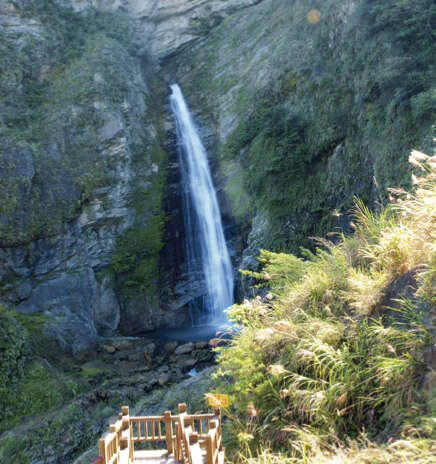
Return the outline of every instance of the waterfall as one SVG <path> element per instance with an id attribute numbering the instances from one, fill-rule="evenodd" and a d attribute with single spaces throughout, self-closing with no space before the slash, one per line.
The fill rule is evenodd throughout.
<path id="1" fill-rule="evenodd" d="M 176 132 L 179 151 L 179 161 L 183 188 L 186 257 L 189 275 L 195 285 L 204 280 L 206 293 L 189 305 L 192 325 L 212 324 L 226 321 L 223 310 L 233 304 L 233 273 L 224 233 L 216 192 L 214 188 L 210 171 L 206 151 L 201 141 L 194 122 L 179 86 L 175 84 L 170 86 L 172 91 L 170 100 L 176 123 Z"/>

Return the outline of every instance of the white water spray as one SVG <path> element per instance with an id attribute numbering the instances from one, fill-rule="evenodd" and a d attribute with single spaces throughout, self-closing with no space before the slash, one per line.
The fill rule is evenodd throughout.
<path id="1" fill-rule="evenodd" d="M 191 311 L 191 317 L 193 324 L 210 324 L 224 322 L 226 318 L 223 310 L 233 304 L 233 273 L 230 259 L 224 235 L 222 223 L 216 192 L 213 185 L 206 152 L 179 86 L 175 84 L 171 86 L 172 92 L 170 99 L 176 122 L 177 137 L 179 148 L 179 159 L 184 190 L 184 213 L 186 237 L 186 251 L 189 274 L 204 279 L 207 292 Z"/>

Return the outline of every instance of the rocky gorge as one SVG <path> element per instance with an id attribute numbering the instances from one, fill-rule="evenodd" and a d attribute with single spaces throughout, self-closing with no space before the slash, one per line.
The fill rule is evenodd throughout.
<path id="1" fill-rule="evenodd" d="M 432 152 L 435 109 L 434 64 L 431 58 L 434 47 L 434 6 L 430 0 L 420 0 L 414 4 L 375 0 L 39 0 L 0 0 L 0 300 L 4 313 L 0 337 L 17 339 L 16 346 L 4 343 L 1 356 L 18 366 L 0 388 L 8 389 L 14 380 L 30 374 L 30 382 L 39 383 L 66 369 L 67 377 L 55 385 L 71 399 L 78 394 L 76 383 L 69 385 L 69 373 L 82 385 L 83 367 L 88 390 L 102 377 L 121 378 L 123 362 L 133 362 L 127 376 L 131 384 L 139 384 L 147 394 L 167 377 L 178 383 L 195 363 L 211 361 L 200 346 L 193 357 L 180 353 L 176 362 L 151 349 L 149 339 L 138 338 L 141 348 L 118 348 L 112 337 L 134 337 L 149 331 L 187 326 L 189 302 L 204 293 L 204 282 L 191 280 L 185 263 L 181 181 L 177 157 L 176 131 L 169 106 L 169 85 L 177 81 L 187 97 L 209 156 L 234 269 L 257 269 L 259 249 L 296 252 L 302 247 L 314 249 L 310 237 L 352 231 L 350 208 L 356 195 L 376 210 L 389 198 L 388 188 L 412 184 L 407 158 L 411 148 Z M 62 462 L 72 462 L 100 432 L 79 436 Z M 34 453 L 18 462 L 58 462 L 60 455 L 55 449 L 49 460 Z M 236 285 L 237 300 L 250 294 L 249 281 L 242 275 Z M 145 377 L 150 349 L 154 383 L 148 388 L 136 376 Z M 140 395 L 113 382 L 109 391 L 122 391 L 122 398 L 138 399 Z M 23 415 L 32 416 L 63 403 L 51 400 Z M 52 349 L 64 352 L 65 366 L 49 357 Z M 117 369 L 102 376 L 108 359 L 118 359 Z M 68 412 L 79 416 L 86 405 Z M 32 440 L 25 445 L 34 451 Z"/>

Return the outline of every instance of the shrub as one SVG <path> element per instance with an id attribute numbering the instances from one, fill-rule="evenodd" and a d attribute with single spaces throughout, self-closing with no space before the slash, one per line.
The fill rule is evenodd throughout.
<path id="1" fill-rule="evenodd" d="M 335 244 L 321 240 L 316 254 L 305 252 L 306 259 L 262 251 L 260 259 L 264 266 L 263 272 L 246 273 L 268 285 L 274 298 L 258 299 L 230 308 L 229 315 L 244 328 L 228 347 L 219 349 L 220 379 L 233 398 L 235 411 L 231 427 L 233 435 L 242 437 L 243 444 L 233 442 L 233 447 L 241 447 L 243 460 L 255 455 L 257 448 L 284 452 L 282 458 L 267 453 L 258 458 L 296 462 L 322 462 L 329 453 L 343 454 L 344 463 L 354 455 L 363 462 L 372 455 L 375 445 L 364 440 L 365 432 L 370 440 L 378 440 L 388 463 L 402 456 L 417 456 L 417 462 L 428 462 L 431 439 L 436 438 L 436 427 L 430 416 L 430 404 L 419 388 L 426 369 L 422 350 L 434 341 L 434 328 L 428 325 L 426 313 L 434 301 L 434 239 L 436 232 L 436 158 L 413 151 L 411 160 L 423 173 L 414 180 L 418 187 L 412 195 L 397 190 L 398 200 L 376 215 L 357 201 L 355 217 L 355 235 Z M 412 299 L 396 301 L 397 317 L 389 307 L 390 317 L 384 314 L 383 302 L 387 286 L 413 267 L 417 275 L 418 287 Z M 350 440 L 368 449 L 342 451 Z M 389 438 L 397 441 L 398 448 L 381 444 Z M 418 436 L 423 442 L 412 441 Z"/>

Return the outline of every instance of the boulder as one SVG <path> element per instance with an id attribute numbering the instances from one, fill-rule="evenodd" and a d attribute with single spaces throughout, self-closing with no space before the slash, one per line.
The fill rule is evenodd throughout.
<path id="1" fill-rule="evenodd" d="M 184 368 L 189 368 L 193 366 L 197 363 L 197 359 L 193 358 L 188 358 L 183 360 L 182 364 Z"/>
<path id="2" fill-rule="evenodd" d="M 119 340 L 113 340 L 111 344 L 118 350 L 130 350 L 134 348 L 134 343 L 132 340 L 126 339 L 121 339 Z"/>
<path id="3" fill-rule="evenodd" d="M 208 341 L 202 341 L 195 343 L 195 349 L 202 350 L 200 349 L 204 349 L 208 347 Z"/>
<path id="4" fill-rule="evenodd" d="M 178 345 L 178 342 L 174 341 L 173 342 L 169 342 L 164 345 L 164 350 L 169 354 L 173 353 L 176 349 Z"/>
<path id="5" fill-rule="evenodd" d="M 190 353 L 192 352 L 194 348 L 194 344 L 191 342 L 184 344 L 179 346 L 175 351 L 176 356 L 177 355 L 181 355 L 185 354 Z"/>
<path id="6" fill-rule="evenodd" d="M 167 372 L 162 372 L 158 377 L 158 384 L 162 386 L 163 385 L 167 383 L 170 379 L 170 374 Z"/>

